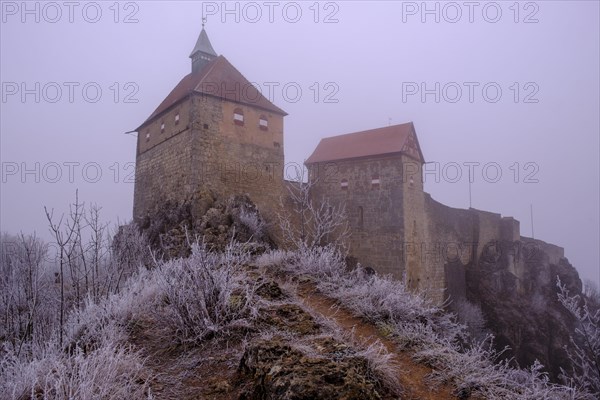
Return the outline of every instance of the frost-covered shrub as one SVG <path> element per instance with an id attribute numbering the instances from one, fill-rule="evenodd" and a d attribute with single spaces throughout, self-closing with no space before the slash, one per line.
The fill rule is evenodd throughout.
<path id="1" fill-rule="evenodd" d="M 294 256 L 294 253 L 283 250 L 273 250 L 269 252 L 266 252 L 258 256 L 254 261 L 257 266 L 262 267 L 276 267 L 281 268 L 290 262 Z"/>
<path id="2" fill-rule="evenodd" d="M 74 310 L 70 315 L 65 326 L 65 342 L 68 346 L 67 350 L 79 347 L 85 349 L 95 348 L 101 341 L 109 338 L 114 343 L 125 344 L 127 340 L 126 328 L 130 321 L 139 319 L 152 312 L 162 291 L 157 279 L 157 272 L 142 269 L 128 281 L 123 291 L 113 294 L 96 304 L 90 296 L 87 300 L 84 307 Z"/>
<path id="3" fill-rule="evenodd" d="M 299 274 L 308 274 L 320 278 L 336 279 L 344 274 L 346 267 L 343 257 L 337 249 L 332 245 L 327 246 L 303 247 L 295 252 L 295 256 L 292 261 L 287 267 L 294 273 Z"/>
<path id="4" fill-rule="evenodd" d="M 557 285 L 559 291 L 558 298 L 561 303 L 572 315 L 576 320 L 575 336 L 571 338 L 572 349 L 568 349 L 569 358 L 572 363 L 572 367 L 571 371 L 562 371 L 563 377 L 584 392 L 589 394 L 591 398 L 600 398 L 600 309 L 594 310 L 589 306 L 588 302 L 582 299 L 579 295 L 571 296 L 565 285 L 558 278 Z"/>
<path id="5" fill-rule="evenodd" d="M 148 376 L 144 371 L 143 360 L 139 354 L 126 347 L 120 345 L 109 340 L 104 340 L 95 351 L 87 352 L 78 347 L 72 355 L 62 352 L 55 347 L 30 361 L 25 361 L 12 354 L 6 355 L 0 364 L 0 399 L 12 400 L 23 399 L 58 400 L 105 400 L 144 399 L 148 393 Z"/>
<path id="6" fill-rule="evenodd" d="M 231 328 L 248 325 L 246 319 L 254 317 L 255 311 L 252 306 L 254 298 L 254 291 L 240 267 L 247 261 L 247 255 L 239 251 L 236 245 L 231 244 L 224 253 L 209 252 L 204 245 L 193 244 L 190 258 L 169 261 L 159 266 L 158 273 L 164 292 L 164 301 L 168 307 L 167 317 L 181 342 L 199 342 L 215 334 L 224 333 Z"/>
<path id="7" fill-rule="evenodd" d="M 480 306 L 465 299 L 461 299 L 451 304 L 451 310 L 456 313 L 458 322 L 466 326 L 469 334 L 474 340 L 479 341 L 486 337 L 485 320 L 482 310 Z"/>
<path id="8" fill-rule="evenodd" d="M 428 341 L 434 335 L 453 341 L 464 337 L 464 327 L 454 322 L 451 316 L 433 304 L 423 296 L 410 291 L 402 281 L 392 279 L 391 277 L 367 274 L 361 269 L 357 269 L 334 280 L 319 283 L 319 288 L 332 297 L 338 300 L 356 315 L 363 317 L 375 323 L 391 323 L 395 328 L 397 336 L 403 338 L 404 345 L 411 346 L 421 341 Z"/>
<path id="9" fill-rule="evenodd" d="M 0 351 L 0 399 L 46 399 L 50 400 L 75 399 L 138 399 L 145 398 L 149 376 L 143 369 L 143 359 L 140 354 L 129 347 L 127 337 L 127 324 L 131 319 L 148 312 L 155 302 L 158 286 L 153 272 L 143 270 L 126 283 L 126 288 L 119 293 L 114 294 L 95 303 L 90 295 L 83 306 L 70 312 L 64 327 L 64 346 L 60 345 L 59 336 L 56 332 L 50 340 L 26 351 L 22 351 L 6 342 L 3 351 Z"/>
<path id="10" fill-rule="evenodd" d="M 242 207 L 239 213 L 238 217 L 240 221 L 249 231 L 253 240 L 258 241 L 264 240 L 266 236 L 267 226 L 266 222 L 261 218 L 257 210 L 253 210 L 246 207 Z"/>
<path id="11" fill-rule="evenodd" d="M 371 321 L 386 331 L 386 335 L 394 339 L 399 346 L 414 350 L 414 359 L 433 368 L 430 378 L 433 384 L 446 383 L 455 386 L 455 394 L 460 398 L 468 398 L 472 396 L 493 400 L 497 399 L 516 400 L 545 399 L 586 400 L 596 398 L 570 385 L 566 386 L 550 383 L 547 375 L 542 371 L 543 367 L 538 361 L 526 370 L 513 367 L 510 360 L 501 360 L 503 354 L 494 351 L 491 343 L 492 337 L 487 337 L 483 340 L 469 340 L 466 327 L 456 322 L 454 316 L 434 305 L 425 297 L 408 289 L 403 282 L 390 277 L 369 274 L 359 267 L 352 271 L 345 271 L 341 257 L 335 253 L 321 247 L 296 251 L 289 264 L 284 267 L 288 272 L 299 274 L 309 274 L 317 278 L 317 287 L 328 296 L 333 298 L 356 315 Z M 478 329 L 483 322 L 478 309 L 471 307 L 462 316 Z M 593 321 L 592 315 L 583 313 L 588 321 Z"/>

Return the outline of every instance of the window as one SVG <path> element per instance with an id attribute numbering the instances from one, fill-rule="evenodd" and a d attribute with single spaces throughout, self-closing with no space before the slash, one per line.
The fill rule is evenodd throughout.
<path id="1" fill-rule="evenodd" d="M 380 182 L 379 175 L 373 175 L 372 178 L 372 182 L 371 180 L 372 185 L 372 189 L 378 189 L 380 186 Z"/>
<path id="2" fill-rule="evenodd" d="M 259 119 L 259 128 L 264 131 L 268 130 L 268 121 L 266 116 L 262 115 L 261 115 Z"/>
<path id="3" fill-rule="evenodd" d="M 147 141 L 149 141 L 150 137 L 150 133 L 149 130 L 150 129 L 146 130 L 146 136 L 145 134 L 146 140 Z"/>
<path id="4" fill-rule="evenodd" d="M 175 124 L 176 126 L 179 122 L 180 118 L 180 114 L 178 112 L 175 116 L 174 121 L 175 119 Z"/>
<path id="5" fill-rule="evenodd" d="M 243 112 L 241 108 L 236 108 L 234 111 L 234 117 L 233 117 L 235 125 L 243 126 L 244 124 L 244 117 Z"/>
<path id="6" fill-rule="evenodd" d="M 160 130 L 161 133 L 164 133 L 165 128 L 165 124 L 164 121 L 161 121 L 161 125 Z"/>
<path id="7" fill-rule="evenodd" d="M 347 190 L 348 188 L 348 180 L 346 179 L 342 179 L 340 184 L 341 190 Z"/>

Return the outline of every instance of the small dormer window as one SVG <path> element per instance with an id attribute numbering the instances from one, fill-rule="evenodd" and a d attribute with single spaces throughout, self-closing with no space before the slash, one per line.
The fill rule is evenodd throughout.
<path id="1" fill-rule="evenodd" d="M 261 115 L 259 119 L 259 128 L 264 131 L 268 130 L 268 121 L 266 116 L 262 115 Z"/>
<path id="2" fill-rule="evenodd" d="M 161 123 L 160 130 L 161 133 L 164 133 L 165 128 L 165 124 L 163 120 Z"/>
<path id="3" fill-rule="evenodd" d="M 378 189 L 380 186 L 380 180 L 379 175 L 373 175 L 372 178 L 372 182 L 371 180 L 372 185 L 372 189 Z"/>
<path id="4" fill-rule="evenodd" d="M 234 117 L 233 117 L 235 125 L 243 126 L 244 124 L 244 117 L 243 112 L 241 108 L 236 108 L 234 111 Z"/>
<path id="5" fill-rule="evenodd" d="M 341 190 L 347 190 L 348 188 L 348 180 L 346 179 L 342 179 L 340 183 L 340 186 Z"/>
<path id="6" fill-rule="evenodd" d="M 181 114 L 177 113 L 174 118 L 175 124 L 176 126 L 179 122 L 180 119 L 180 115 Z"/>

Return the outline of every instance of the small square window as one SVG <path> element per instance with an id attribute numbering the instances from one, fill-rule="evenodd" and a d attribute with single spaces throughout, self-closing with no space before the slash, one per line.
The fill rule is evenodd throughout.
<path id="1" fill-rule="evenodd" d="M 260 129 L 265 131 L 268 130 L 268 121 L 266 117 L 265 116 L 261 116 L 259 120 L 259 127 Z"/>
<path id="2" fill-rule="evenodd" d="M 380 186 L 380 180 L 378 175 L 374 175 L 372 178 L 372 188 L 374 189 L 378 189 Z"/>
<path id="3" fill-rule="evenodd" d="M 244 124 L 244 117 L 243 112 L 241 108 L 236 108 L 234 111 L 233 119 L 235 124 L 241 126 L 245 125 Z"/>

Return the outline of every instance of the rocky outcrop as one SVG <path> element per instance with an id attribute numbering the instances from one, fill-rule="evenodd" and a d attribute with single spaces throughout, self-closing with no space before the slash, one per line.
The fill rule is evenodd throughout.
<path id="1" fill-rule="evenodd" d="M 573 319 L 558 301 L 556 284 L 558 276 L 573 294 L 581 293 L 582 285 L 576 270 L 565 257 L 557 257 L 554 253 L 554 246 L 522 237 L 522 241 L 512 242 L 491 241 L 487 244 L 475 265 L 470 265 L 465 268 L 466 274 L 467 300 L 480 306 L 486 321 L 486 326 L 495 336 L 495 344 L 499 350 L 507 346 L 511 348 L 504 355 L 513 357 L 521 367 L 530 366 L 536 359 L 544 364 L 552 379 L 557 380 L 560 373 L 560 367 L 568 368 L 570 364 L 563 346 L 570 346 L 569 337 L 573 332 Z"/>
<path id="2" fill-rule="evenodd" d="M 327 400 L 332 399 L 355 400 L 370 400 L 386 398 L 386 391 L 375 377 L 365 358 L 354 355 L 348 346 L 327 337 L 313 343 L 314 347 L 319 349 L 320 353 L 315 352 L 311 354 L 301 351 L 280 339 L 266 340 L 258 340 L 247 347 L 240 362 L 239 371 L 242 375 L 252 377 L 251 384 L 240 398 L 244 400 L 263 400 L 267 399 L 294 400 Z"/>
<path id="3" fill-rule="evenodd" d="M 152 247 L 168 258 L 185 257 L 189 256 L 191 250 L 189 243 L 199 238 L 210 248 L 221 251 L 234 239 L 248 247 L 252 254 L 260 253 L 270 247 L 272 243 L 267 230 L 267 225 L 261 216 L 255 204 L 245 195 L 232 196 L 226 199 L 219 198 L 212 192 L 208 190 L 202 190 L 185 200 L 178 203 L 170 201 L 163 202 L 139 221 L 140 229 L 145 232 Z"/>

